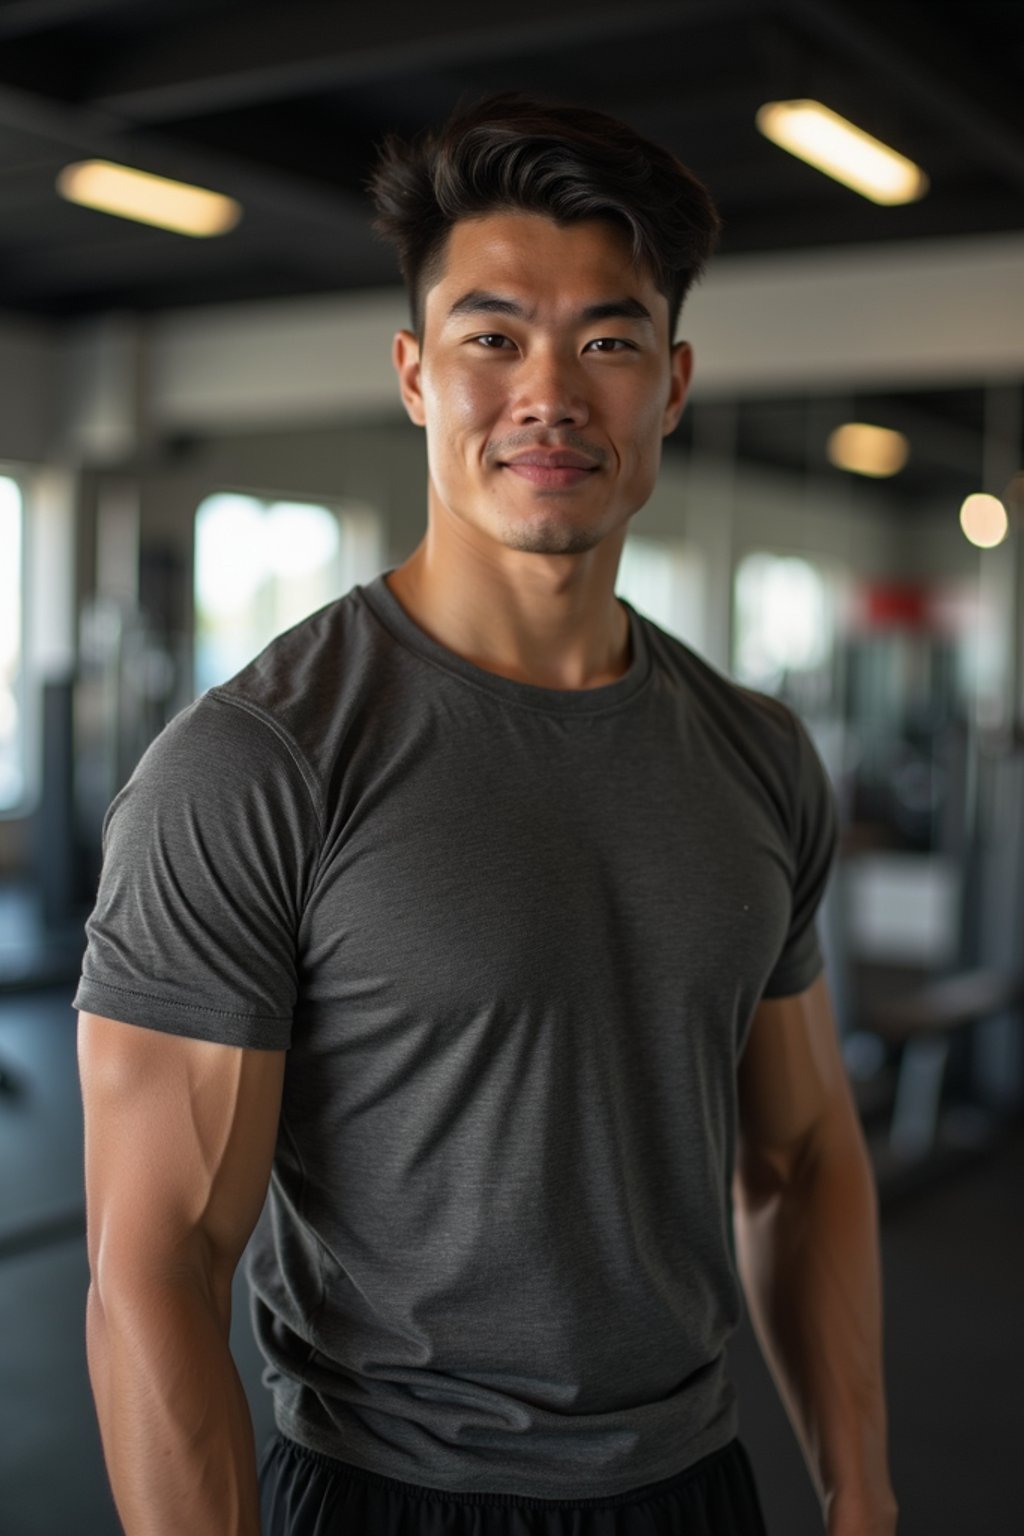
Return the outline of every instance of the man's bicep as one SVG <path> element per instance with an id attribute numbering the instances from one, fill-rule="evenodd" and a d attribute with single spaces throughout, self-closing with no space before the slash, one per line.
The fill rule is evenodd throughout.
<path id="1" fill-rule="evenodd" d="M 259 1214 L 269 1180 L 280 1110 L 286 1052 L 249 1049 L 187 1038 L 87 1013 L 79 1014 L 78 1052 L 85 1121 L 85 1163 L 90 1259 L 94 1280 L 116 1284 L 122 1279 L 195 1269 L 223 1284 L 229 1280 Z"/>
<path id="2" fill-rule="evenodd" d="M 750 1194 L 791 1178 L 802 1156 L 825 1137 L 846 1132 L 855 1116 L 825 977 L 822 973 L 806 990 L 792 996 L 763 999 L 755 1011 L 738 1070 L 739 1134 L 738 1175 Z"/>

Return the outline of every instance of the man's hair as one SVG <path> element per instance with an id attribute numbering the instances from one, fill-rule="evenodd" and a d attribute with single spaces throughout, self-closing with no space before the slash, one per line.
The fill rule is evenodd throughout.
<path id="1" fill-rule="evenodd" d="M 489 213 L 519 211 L 542 214 L 563 225 L 596 217 L 618 225 L 630 238 L 634 263 L 645 268 L 668 301 L 671 340 L 685 294 L 701 274 L 717 240 L 721 222 L 706 188 L 680 160 L 618 120 L 598 111 L 539 101 L 518 93 L 501 93 L 459 109 L 438 129 L 428 130 L 407 143 L 393 134 L 384 140 L 369 188 L 376 206 L 375 230 L 397 246 L 399 265 L 409 293 L 413 330 L 422 337 L 425 293 L 440 277 L 448 236 L 456 221 Z"/>

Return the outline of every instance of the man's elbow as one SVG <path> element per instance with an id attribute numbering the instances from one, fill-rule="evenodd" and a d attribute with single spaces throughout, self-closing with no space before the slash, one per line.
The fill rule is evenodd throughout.
<path id="1" fill-rule="evenodd" d="M 736 1173 L 734 1183 L 734 1201 L 739 1213 L 752 1217 L 775 1205 L 797 1183 L 806 1154 L 796 1145 L 786 1147 L 757 1145 L 746 1139 L 741 1139 L 738 1151 Z"/>
<path id="2" fill-rule="evenodd" d="M 837 1095 L 826 1111 L 786 1144 L 765 1145 L 740 1135 L 733 1198 L 739 1212 L 752 1217 L 781 1201 L 786 1203 L 805 1200 L 828 1184 L 846 1185 L 851 1181 L 873 1185 L 866 1145 L 858 1117 L 847 1094 Z"/>
<path id="3" fill-rule="evenodd" d="M 234 1270 L 219 1262 L 203 1231 L 197 1229 L 173 1242 L 148 1241 L 108 1223 L 101 1241 L 97 1242 L 90 1256 L 89 1306 L 98 1332 L 137 1328 L 145 1317 L 184 1302 L 190 1307 L 198 1304 L 214 1315 L 225 1337 L 230 1329 L 231 1284 Z"/>

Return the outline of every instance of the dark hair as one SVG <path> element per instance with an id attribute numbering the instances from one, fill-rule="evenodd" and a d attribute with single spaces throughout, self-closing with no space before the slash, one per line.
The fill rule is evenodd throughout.
<path id="1" fill-rule="evenodd" d="M 378 212 L 373 228 L 397 246 L 399 263 L 409 294 L 413 329 L 421 335 L 425 292 L 438 277 L 450 228 L 460 219 L 503 209 L 541 213 L 562 224 L 599 217 L 616 223 L 630 235 L 634 262 L 646 267 L 669 303 L 669 332 L 672 337 L 684 297 L 715 247 L 720 227 L 719 216 L 705 187 L 679 159 L 611 116 L 586 109 L 542 102 L 518 93 L 500 93 L 454 113 L 446 123 L 407 142 L 393 135 L 384 140 L 369 188 Z"/>

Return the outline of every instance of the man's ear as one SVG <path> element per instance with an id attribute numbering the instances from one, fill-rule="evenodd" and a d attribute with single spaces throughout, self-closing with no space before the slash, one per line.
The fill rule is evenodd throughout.
<path id="1" fill-rule="evenodd" d="M 671 374 L 670 391 L 663 420 L 663 436 L 670 434 L 678 424 L 682 414 L 688 392 L 693 366 L 693 354 L 691 345 L 684 340 L 672 345 L 670 362 Z"/>
<path id="2" fill-rule="evenodd" d="M 392 359 L 399 381 L 401 397 L 407 413 L 414 425 L 425 426 L 425 415 L 420 384 L 420 344 L 414 334 L 407 330 L 399 330 L 393 339 Z"/>

